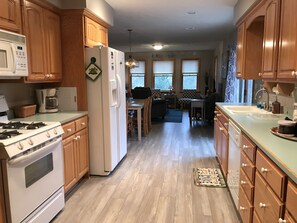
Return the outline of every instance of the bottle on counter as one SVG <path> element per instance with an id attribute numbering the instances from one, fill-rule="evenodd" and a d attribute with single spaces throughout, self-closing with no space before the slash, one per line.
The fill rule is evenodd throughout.
<path id="1" fill-rule="evenodd" d="M 280 114 L 280 104 L 277 100 L 277 96 L 276 94 L 276 99 L 272 104 L 272 113 L 275 114 Z"/>
<path id="2" fill-rule="evenodd" d="M 294 107 L 293 116 L 293 121 L 297 121 L 297 103 L 294 103 Z"/>

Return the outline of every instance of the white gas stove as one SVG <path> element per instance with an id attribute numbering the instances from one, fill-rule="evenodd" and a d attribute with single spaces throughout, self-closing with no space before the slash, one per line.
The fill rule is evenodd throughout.
<path id="1" fill-rule="evenodd" d="M 62 139 L 63 129 L 59 122 L 30 122 L 8 121 L 6 113 L 8 107 L 4 97 L 0 95 L 0 149 L 1 175 L 0 188 L 4 193 L 4 198 L 1 202 L 5 203 L 5 214 L 6 222 L 49 222 L 64 206 L 64 186 L 62 144 Z"/>

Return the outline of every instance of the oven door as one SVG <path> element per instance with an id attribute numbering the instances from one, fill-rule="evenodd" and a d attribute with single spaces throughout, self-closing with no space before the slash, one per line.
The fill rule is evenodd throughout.
<path id="1" fill-rule="evenodd" d="M 33 152 L 11 160 L 7 162 L 7 170 L 9 197 L 11 218 L 12 222 L 20 222 L 41 205 L 63 186 L 64 182 L 63 171 L 63 161 L 61 137 L 56 140 L 51 142 L 45 146 Z"/>
<path id="2" fill-rule="evenodd" d="M 16 67 L 15 60 L 16 60 L 14 47 L 13 44 L 4 41 L 0 41 L 0 76 L 6 76 L 13 75 L 16 71 Z"/>

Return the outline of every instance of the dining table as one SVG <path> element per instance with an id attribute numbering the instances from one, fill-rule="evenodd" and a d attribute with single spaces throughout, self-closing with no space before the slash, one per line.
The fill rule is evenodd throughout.
<path id="1" fill-rule="evenodd" d="M 192 124 L 192 121 L 197 120 L 196 117 L 193 119 L 194 113 L 195 115 L 195 110 L 196 108 L 200 108 L 201 110 L 201 118 L 202 124 L 205 120 L 205 99 L 192 99 L 191 102 L 190 120 L 190 124 Z"/>
<path id="2" fill-rule="evenodd" d="M 138 136 L 138 141 L 141 141 L 141 122 L 142 124 L 141 120 L 142 116 L 141 114 L 142 110 L 144 107 L 144 99 L 135 99 L 132 98 L 128 99 L 128 110 L 132 110 L 137 111 L 137 120 Z"/>

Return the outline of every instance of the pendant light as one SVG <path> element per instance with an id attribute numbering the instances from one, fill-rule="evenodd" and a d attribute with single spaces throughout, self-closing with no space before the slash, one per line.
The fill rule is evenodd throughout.
<path id="1" fill-rule="evenodd" d="M 136 67 L 138 67 L 138 61 L 136 61 L 136 60 L 132 58 L 131 51 L 131 35 L 132 29 L 128 29 L 129 33 L 129 42 L 130 50 L 130 54 L 125 64 L 126 64 L 126 66 L 130 68 L 130 69 Z"/>

